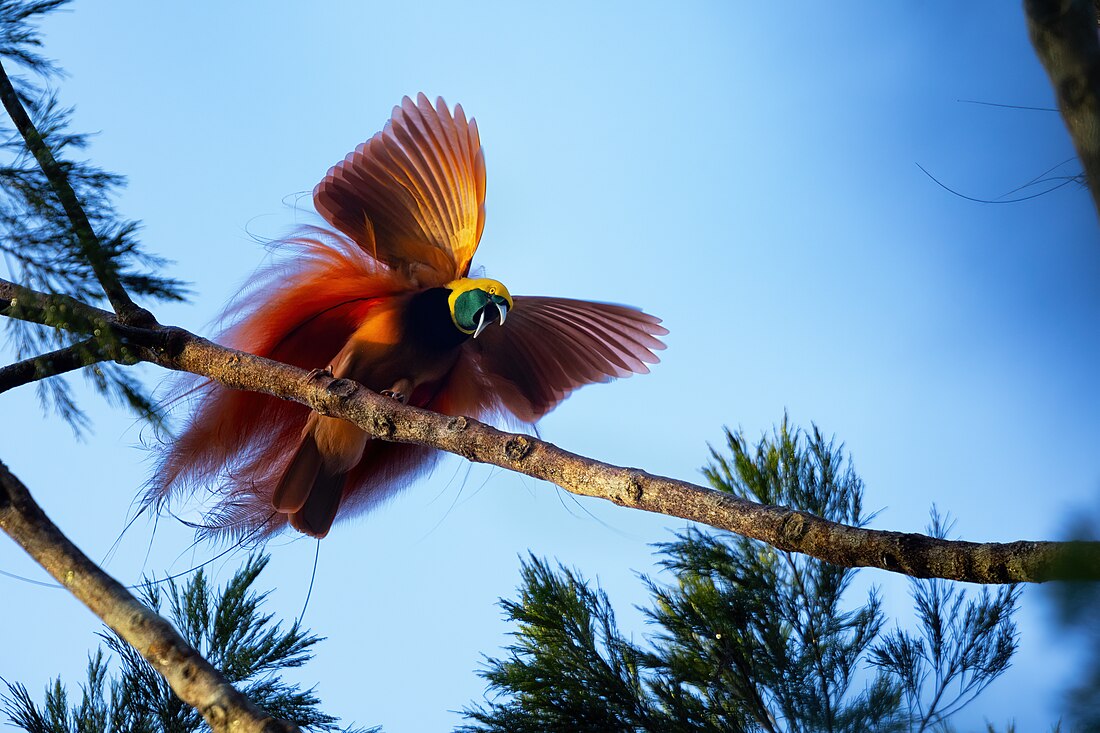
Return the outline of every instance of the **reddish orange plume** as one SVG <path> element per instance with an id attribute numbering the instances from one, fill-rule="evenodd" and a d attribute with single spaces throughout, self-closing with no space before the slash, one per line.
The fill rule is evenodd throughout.
<path id="1" fill-rule="evenodd" d="M 273 513 L 270 496 L 298 443 L 310 410 L 306 407 L 261 394 L 229 390 L 209 381 L 190 393 L 198 402 L 178 439 L 163 455 L 145 499 L 158 508 L 174 497 L 200 486 L 216 486 L 222 500 L 207 517 L 211 532 L 261 538 L 285 526 L 285 516 Z M 400 274 L 376 262 L 359 245 L 342 236 L 318 229 L 283 244 L 302 250 L 290 263 L 271 267 L 254 277 L 244 294 L 227 310 L 226 317 L 237 321 L 217 339 L 223 344 L 307 369 L 326 368 L 380 298 L 410 287 Z M 425 457 L 397 450 L 381 465 L 364 459 L 357 472 L 371 474 L 374 484 L 410 471 L 409 463 L 422 463 Z"/>
<path id="2" fill-rule="evenodd" d="M 224 344 L 306 369 L 334 368 L 339 375 L 440 413 L 478 417 L 494 414 L 533 424 L 580 386 L 648 371 L 667 332 L 656 318 L 630 307 L 564 298 L 512 295 L 496 280 L 467 277 L 484 226 L 485 167 L 476 125 L 456 106 L 453 113 L 440 98 L 434 104 L 422 93 L 415 101 L 406 97 L 383 129 L 330 170 L 314 190 L 314 207 L 336 232 L 317 229 L 285 243 L 296 255 L 256 276 L 226 317 L 234 323 L 220 338 Z M 259 394 L 232 391 L 208 382 L 186 392 L 196 403 L 179 439 L 165 450 L 145 499 L 159 509 L 180 495 L 210 486 L 218 501 L 205 522 L 209 534 L 259 540 L 290 524 L 305 533 L 322 538 L 334 521 L 376 504 L 433 464 L 437 453 L 426 448 L 374 440 L 339 420 L 312 415 L 306 407 Z M 482 297 L 476 328 L 470 305 Z"/>

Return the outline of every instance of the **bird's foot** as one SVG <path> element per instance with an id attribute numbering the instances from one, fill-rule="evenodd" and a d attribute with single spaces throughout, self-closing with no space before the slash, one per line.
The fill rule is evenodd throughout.
<path id="1" fill-rule="evenodd" d="M 414 389 L 415 385 L 413 381 L 407 378 L 398 379 L 389 389 L 380 391 L 381 395 L 394 399 L 403 404 L 407 404 L 410 396 Z"/>
<path id="2" fill-rule="evenodd" d="M 408 400 L 408 396 L 404 393 L 391 390 L 382 390 L 379 394 L 396 400 L 402 404 L 407 404 Z"/>
<path id="3" fill-rule="evenodd" d="M 311 369 L 307 374 L 306 381 L 314 381 L 323 378 L 331 378 L 334 376 L 333 371 L 333 366 L 329 365 L 328 367 Z"/>

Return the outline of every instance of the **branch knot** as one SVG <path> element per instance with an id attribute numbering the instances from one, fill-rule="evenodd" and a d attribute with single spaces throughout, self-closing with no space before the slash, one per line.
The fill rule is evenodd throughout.
<path id="1" fill-rule="evenodd" d="M 639 505 L 643 500 L 644 492 L 643 481 L 639 476 L 631 474 L 628 479 L 625 492 L 613 495 L 609 497 L 619 505 L 635 507 Z"/>
<path id="2" fill-rule="evenodd" d="M 505 455 L 510 459 L 517 462 L 521 461 L 530 451 L 532 447 L 531 442 L 524 436 L 518 435 L 509 439 L 506 443 L 504 449 Z"/>
<path id="3" fill-rule="evenodd" d="M 391 440 L 396 430 L 395 424 L 392 418 L 386 415 L 376 415 L 371 418 L 372 433 L 377 437 L 384 440 Z"/>
<path id="4" fill-rule="evenodd" d="M 345 401 L 352 397 L 359 387 L 358 383 L 348 379 L 340 378 L 335 378 L 325 388 L 326 392 L 336 398 Z"/>
<path id="5" fill-rule="evenodd" d="M 805 536 L 808 528 L 804 519 L 800 512 L 790 511 L 783 520 L 780 529 L 780 536 L 793 547 L 799 545 Z"/>

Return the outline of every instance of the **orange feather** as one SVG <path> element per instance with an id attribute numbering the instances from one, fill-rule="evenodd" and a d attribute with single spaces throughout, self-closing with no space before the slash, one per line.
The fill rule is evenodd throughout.
<path id="1" fill-rule="evenodd" d="M 657 337 L 667 333 L 656 318 L 626 306 L 556 298 L 512 296 L 496 280 L 465 280 L 484 225 L 485 168 L 476 126 L 457 106 L 453 115 L 440 98 L 434 106 L 421 94 L 415 102 L 406 97 L 384 129 L 332 169 L 313 192 L 316 208 L 336 231 L 317 228 L 286 242 L 298 256 L 259 275 L 226 316 L 235 323 L 221 337 L 226 345 L 307 369 L 332 367 L 335 374 L 440 413 L 480 417 L 496 412 L 534 423 L 580 385 L 645 372 L 664 346 Z M 371 440 L 353 424 L 313 414 L 302 405 L 206 383 L 194 390 L 195 406 L 178 440 L 163 453 L 146 498 L 159 507 L 179 494 L 210 486 L 220 499 L 207 516 L 207 530 L 256 540 L 289 526 L 322 538 L 336 519 L 373 506 L 433 464 L 437 454 L 423 447 Z"/>

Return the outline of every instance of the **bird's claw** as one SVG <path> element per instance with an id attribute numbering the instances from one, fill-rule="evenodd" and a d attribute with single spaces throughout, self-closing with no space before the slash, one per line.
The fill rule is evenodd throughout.
<path id="1" fill-rule="evenodd" d="M 328 367 L 311 369 L 307 374 L 306 381 L 314 381 L 323 378 L 330 378 L 334 377 L 333 370 L 333 366 L 329 365 Z"/>
<path id="2" fill-rule="evenodd" d="M 403 404 L 407 404 L 409 398 L 403 393 L 390 390 L 383 390 L 379 393 L 383 396 L 391 398 Z"/>

